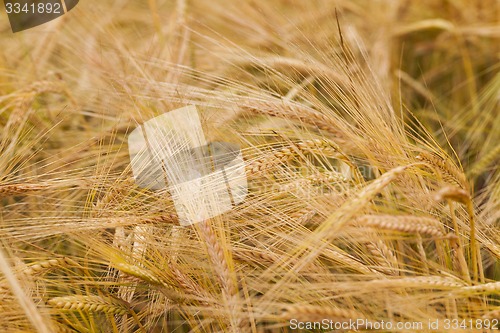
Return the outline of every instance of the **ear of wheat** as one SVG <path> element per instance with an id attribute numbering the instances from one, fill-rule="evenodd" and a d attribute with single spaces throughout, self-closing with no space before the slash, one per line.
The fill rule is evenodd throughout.
<path id="1" fill-rule="evenodd" d="M 49 305 L 66 310 L 73 311 L 102 312 L 123 315 L 129 311 L 129 305 L 124 301 L 107 297 L 95 296 L 86 296 L 76 295 L 74 296 L 68 296 L 52 298 L 48 302 Z"/>

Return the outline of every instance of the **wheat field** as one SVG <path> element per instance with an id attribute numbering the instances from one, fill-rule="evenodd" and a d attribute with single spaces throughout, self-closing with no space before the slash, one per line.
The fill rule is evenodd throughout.
<path id="1" fill-rule="evenodd" d="M 69 13 L 49 23 L 13 34 L 5 14 L 0 22 L 0 290 L 0 332 L 330 332 L 339 327 L 308 326 L 327 321 L 337 324 L 358 322 L 357 331 L 402 332 L 488 332 L 500 328 L 500 76 L 500 3 L 496 0 L 247 0 L 237 1 L 212 0 L 82 1 Z M 229 211 L 189 226 L 181 226 L 170 192 L 139 187 L 133 178 L 127 138 L 134 128 L 159 115 L 187 105 L 197 106 L 207 140 L 231 142 L 241 146 L 249 188 L 245 200 Z M 393 326 L 370 327 L 383 321 Z"/>

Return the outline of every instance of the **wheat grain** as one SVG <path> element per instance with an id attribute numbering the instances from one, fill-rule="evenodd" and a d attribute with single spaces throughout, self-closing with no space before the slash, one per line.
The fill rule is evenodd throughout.
<path id="1" fill-rule="evenodd" d="M 320 155 L 334 157 L 343 157 L 335 143 L 325 139 L 311 139 L 307 140 L 304 140 L 296 143 L 297 148 L 303 151 L 315 153 L 319 153 Z"/>
<path id="2" fill-rule="evenodd" d="M 314 139 L 298 142 L 292 147 L 285 147 L 271 153 L 269 153 L 263 157 L 251 161 L 246 164 L 246 168 L 247 176 L 251 177 L 256 175 L 263 171 L 270 169 L 278 165 L 284 164 L 293 158 L 297 152 L 320 152 L 323 154 L 338 156 L 340 155 L 334 145 L 334 144 L 325 140 Z"/>
<path id="3" fill-rule="evenodd" d="M 123 315 L 128 312 L 130 307 L 127 302 L 114 298 L 98 296 L 86 296 L 76 295 L 72 296 L 56 297 L 49 300 L 48 304 L 54 307 L 66 310 L 79 310 L 89 312 L 100 312 L 121 315 Z"/>
<path id="4" fill-rule="evenodd" d="M 355 214 L 355 212 L 368 203 L 377 194 L 407 170 L 409 166 L 399 166 L 388 171 L 358 192 L 353 199 L 347 201 L 324 221 L 321 224 L 314 232 L 314 234 L 296 249 L 295 253 L 301 253 L 306 246 L 308 247 L 317 242 L 322 245 L 317 246 L 307 255 L 302 258 L 300 264 L 301 268 L 306 265 L 308 261 L 312 261 L 328 247 L 328 242 L 324 242 L 325 239 L 329 239 L 335 235 L 342 227 L 350 221 Z"/>
<path id="5" fill-rule="evenodd" d="M 346 267 L 363 274 L 370 275 L 380 275 L 379 272 L 365 265 L 340 249 L 333 247 L 324 250 L 322 254 L 323 257 L 333 261 L 338 264 L 340 264 Z"/>
<path id="6" fill-rule="evenodd" d="M 183 273 L 182 271 L 177 268 L 175 264 L 171 263 L 169 266 L 170 271 L 173 277 L 177 284 L 189 293 L 200 298 L 207 298 L 206 292 L 195 282 L 188 276 Z"/>
<path id="7" fill-rule="evenodd" d="M 442 224 L 437 220 L 431 218 L 401 215 L 400 216 L 384 215 L 365 215 L 356 219 L 356 222 L 364 226 L 380 229 L 398 231 L 410 233 L 419 233 L 439 237 L 443 237 Z"/>
<path id="8" fill-rule="evenodd" d="M 277 259 L 275 256 L 263 251 L 256 249 L 243 249 L 235 248 L 234 251 L 234 255 L 236 259 L 241 261 L 248 262 L 256 263 L 263 266 L 267 266 L 271 263 L 275 262 Z"/>
<path id="9" fill-rule="evenodd" d="M 68 92 L 64 82 L 63 81 L 59 81 L 41 80 L 43 81 L 39 81 L 35 82 L 21 90 L 25 93 L 34 94 L 38 94 L 46 92 L 52 92 L 59 93 L 64 92 L 64 93 Z"/>
<path id="10" fill-rule="evenodd" d="M 34 263 L 30 265 L 25 269 L 23 271 L 24 273 L 35 276 L 41 275 L 45 273 L 49 270 L 56 267 L 65 267 L 69 266 L 74 267 L 80 266 L 76 262 L 71 259 L 67 257 L 63 257 L 65 258 L 51 259 Z"/>
<path id="11" fill-rule="evenodd" d="M 199 225 L 200 234 L 203 239 L 207 249 L 208 255 L 212 263 L 228 305 L 230 314 L 229 321 L 233 331 L 238 333 L 238 328 L 241 324 L 241 320 L 237 306 L 237 294 L 238 290 L 236 285 L 231 276 L 231 271 L 225 256 L 223 250 L 218 241 L 215 233 L 212 229 L 207 221 L 203 221 L 197 225 Z"/>
<path id="12" fill-rule="evenodd" d="M 316 175 L 307 176 L 306 179 L 311 181 L 314 184 L 318 184 L 339 183 L 346 182 L 349 180 L 342 174 L 334 171 L 330 171 L 328 172 L 314 174 Z"/>
<path id="13" fill-rule="evenodd" d="M 137 278 L 141 279 L 143 281 L 156 285 L 163 285 L 163 282 L 149 271 L 135 265 L 130 264 L 123 262 L 112 262 L 112 265 L 124 273 Z"/>
<path id="14" fill-rule="evenodd" d="M 455 279 L 439 276 L 421 276 L 419 277 L 413 277 L 393 279 L 375 280 L 370 281 L 363 283 L 367 286 L 379 288 L 379 287 L 394 288 L 417 288 L 428 289 L 426 288 L 435 289 L 455 289 L 463 286 L 464 284 Z"/>
<path id="15" fill-rule="evenodd" d="M 464 255 L 463 246 L 461 243 L 460 239 L 456 234 L 450 233 L 445 237 L 449 240 L 452 251 L 453 268 L 461 273 L 463 279 L 469 283 L 471 282 L 467 262 Z"/>
<path id="16" fill-rule="evenodd" d="M 32 298 L 28 296 L 25 290 L 16 276 L 14 274 L 1 246 L 0 249 L 0 271 L 5 279 L 6 284 L 15 298 L 17 303 L 20 305 L 25 315 L 32 325 L 37 328 L 38 332 L 43 333 L 48 333 L 52 332 L 51 322 L 46 313 L 41 312 Z M 0 287 L 0 291 L 5 288 Z"/>
<path id="17" fill-rule="evenodd" d="M 488 293 L 492 292 L 496 292 L 500 291 L 500 282 L 493 282 L 489 283 L 472 286 L 469 286 L 461 288 L 460 292 L 488 292 Z"/>
<path id="18" fill-rule="evenodd" d="M 293 157 L 292 148 L 284 148 L 274 153 L 268 154 L 265 156 L 258 159 L 252 161 L 246 164 L 246 173 L 248 177 L 251 177 L 257 175 L 263 171 L 267 170 L 278 165 L 283 164 L 289 160 Z"/>
<path id="19" fill-rule="evenodd" d="M 304 208 L 297 211 L 289 215 L 290 218 L 297 223 L 303 225 L 309 222 L 313 217 L 317 215 L 317 211 L 313 209 L 308 208 Z"/>
<path id="20" fill-rule="evenodd" d="M 44 190 L 48 188 L 48 184 L 3 184 L 5 185 L 0 185 L 0 198 L 15 195 L 27 194 L 28 193 L 40 191 Z"/>
<path id="21" fill-rule="evenodd" d="M 478 251 L 476 243 L 476 229 L 473 204 L 470 196 L 465 190 L 450 186 L 448 186 L 439 190 L 434 196 L 436 200 L 440 201 L 444 199 L 456 201 L 462 203 L 466 206 L 467 212 L 469 216 L 470 222 L 470 260 L 472 266 L 473 274 L 474 281 L 478 282 L 478 260 L 477 256 L 479 251 Z M 458 227 L 452 206 L 450 201 L 450 211 L 452 216 L 455 232 L 458 232 Z M 459 238 L 459 249 L 461 252 L 462 245 Z"/>
<path id="22" fill-rule="evenodd" d="M 375 242 L 370 242 L 366 244 L 368 250 L 372 253 L 373 257 L 379 265 L 377 269 L 382 271 L 387 274 L 393 275 L 397 275 L 398 261 L 397 257 L 395 256 L 393 252 L 382 240 L 379 240 Z"/>
<path id="23" fill-rule="evenodd" d="M 129 191 L 131 187 L 135 185 L 135 181 L 131 178 L 127 178 L 118 184 L 113 184 L 107 192 L 99 199 L 97 201 L 94 206 L 94 210 L 99 214 L 101 209 L 105 208 L 108 205 L 112 203 L 117 200 L 119 200 L 120 196 L 123 196 L 125 192 Z"/>
<path id="24" fill-rule="evenodd" d="M 237 290 L 231 277 L 230 270 L 223 251 L 217 239 L 216 235 L 208 223 L 208 220 L 203 222 L 199 224 L 200 233 L 207 247 L 207 251 L 217 273 L 220 282 L 223 289 L 227 295 L 235 295 Z"/>
<path id="25" fill-rule="evenodd" d="M 6 143 L 10 139 L 17 140 L 18 137 L 23 124 L 28 118 L 33 111 L 29 108 L 37 95 L 48 92 L 59 93 L 66 95 L 74 107 L 77 104 L 63 82 L 46 81 L 37 81 L 13 94 L 13 103 L 9 105 L 13 106 L 13 110 L 10 115 L 7 123 L 2 132 L 1 146 Z M 16 134 L 12 135 L 12 129 Z"/>
<path id="26" fill-rule="evenodd" d="M 277 117 L 284 117 L 293 119 L 316 127 L 334 134 L 338 137 L 342 137 L 338 128 L 333 125 L 331 118 L 315 110 L 309 109 L 299 105 L 287 103 L 281 105 L 263 102 L 258 105 L 250 107 L 244 107 L 244 110 L 256 113 L 260 113 Z"/>
<path id="27" fill-rule="evenodd" d="M 434 167 L 442 175 L 443 180 L 451 184 L 455 184 L 464 189 L 468 188 L 467 180 L 463 172 L 454 164 L 447 159 L 438 156 L 432 153 L 425 152 L 421 152 L 415 159 L 425 162 Z"/>
<path id="28" fill-rule="evenodd" d="M 141 222 L 144 223 L 158 223 L 163 224 L 163 223 L 179 225 L 178 218 L 179 217 L 175 214 L 162 214 L 158 216 L 149 217 L 145 217 Z"/>
<path id="29" fill-rule="evenodd" d="M 449 199 L 455 201 L 466 204 L 471 200 L 469 195 L 465 190 L 452 186 L 447 186 L 440 189 L 434 194 L 434 198 L 436 201 L 440 201 Z"/>

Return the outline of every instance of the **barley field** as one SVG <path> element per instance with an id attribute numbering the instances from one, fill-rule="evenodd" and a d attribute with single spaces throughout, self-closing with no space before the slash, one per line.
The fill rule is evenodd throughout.
<path id="1" fill-rule="evenodd" d="M 499 0 L 209 0 L 88 0 L 51 22 L 13 34 L 4 11 L 0 25 L 0 332 L 221 332 L 244 333 L 360 331 L 379 332 L 488 332 L 500 329 L 500 4 Z M 243 201 L 223 213 L 189 225 L 181 225 L 171 190 L 140 187 L 134 176 L 128 142 L 131 131 L 151 119 L 185 106 L 196 106 L 207 142 L 231 142 L 241 148 L 248 191 Z"/>

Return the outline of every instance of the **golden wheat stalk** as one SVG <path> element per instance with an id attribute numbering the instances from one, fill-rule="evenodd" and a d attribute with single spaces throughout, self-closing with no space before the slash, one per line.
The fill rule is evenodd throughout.
<path id="1" fill-rule="evenodd" d="M 212 229 L 207 221 L 202 221 L 204 222 L 199 223 L 200 234 L 203 238 L 211 261 L 216 272 L 219 278 L 222 288 L 228 296 L 231 295 L 236 295 L 237 289 L 231 277 L 230 270 L 223 250 L 218 241 L 215 233 Z"/>
<path id="2" fill-rule="evenodd" d="M 290 260 L 295 262 L 305 248 L 311 247 L 314 244 L 321 244 L 313 249 L 310 253 L 301 258 L 299 266 L 304 267 L 310 261 L 312 261 L 324 251 L 328 246 L 328 242 L 323 241 L 335 236 L 340 229 L 350 222 L 352 218 L 357 214 L 355 212 L 372 200 L 375 195 L 376 195 L 406 171 L 411 166 L 399 166 L 388 171 L 376 179 L 357 193 L 353 198 L 347 201 L 338 209 L 333 212 L 319 227 L 315 229 L 314 234 L 302 244 L 294 251 L 295 255 Z"/>
<path id="3" fill-rule="evenodd" d="M 380 272 L 366 265 L 355 258 L 341 249 L 334 246 L 328 248 L 323 251 L 322 256 L 323 257 L 336 263 L 336 265 L 341 265 L 345 267 L 349 268 L 362 274 L 371 275 L 380 275 Z"/>
<path id="4" fill-rule="evenodd" d="M 454 225 L 455 232 L 458 232 L 458 226 L 452 207 L 451 200 L 459 202 L 465 205 L 470 221 L 470 234 L 469 241 L 471 250 L 469 256 L 473 272 L 474 281 L 477 282 L 479 274 L 478 255 L 478 251 L 476 243 L 476 228 L 473 203 L 471 197 L 467 191 L 453 186 L 447 186 L 440 189 L 434 196 L 435 200 L 440 201 L 446 199 L 449 203 Z M 460 238 L 459 241 L 459 247 L 462 247 Z"/>
<path id="5" fill-rule="evenodd" d="M 334 147 L 334 144 L 325 140 L 317 139 L 311 139 L 298 142 L 293 146 L 289 147 L 285 147 L 264 156 L 260 158 L 249 161 L 246 165 L 246 172 L 249 177 L 252 177 L 257 175 L 264 171 L 285 163 L 295 157 L 296 154 L 300 152 L 320 152 L 323 154 L 330 156 L 341 156 Z"/>
<path id="6" fill-rule="evenodd" d="M 360 225 L 378 229 L 390 230 L 411 233 L 419 233 L 437 237 L 443 237 L 444 235 L 441 222 L 432 218 L 401 215 L 364 215 L 356 219 L 356 223 Z"/>
<path id="7" fill-rule="evenodd" d="M 267 266 L 272 263 L 274 263 L 277 259 L 275 256 L 267 252 L 256 250 L 258 249 L 245 249 L 235 248 L 233 253 L 235 258 L 236 259 L 244 262 L 248 262 L 255 263 L 262 266 Z"/>
<path id="8" fill-rule="evenodd" d="M 454 234 L 450 233 L 446 237 L 449 241 L 451 248 L 452 252 L 453 268 L 461 273 L 463 279 L 469 283 L 471 282 L 470 274 L 463 250 L 463 246 L 461 242 L 459 237 Z"/>
<path id="9" fill-rule="evenodd" d="M 138 278 L 143 281 L 155 285 L 165 285 L 159 278 L 149 271 L 135 265 L 124 262 L 113 261 L 112 265 L 117 269 L 128 275 Z"/>
<path id="10" fill-rule="evenodd" d="M 22 195 L 34 192 L 38 192 L 44 190 L 48 188 L 48 184 L 24 184 L 18 183 L 20 184 L 7 184 L 1 185 L 0 183 L 0 198 L 15 195 Z"/>
<path id="11" fill-rule="evenodd" d="M 44 80 L 42 81 L 37 81 L 11 95 L 13 102 L 8 105 L 13 109 L 6 124 L 2 131 L 0 143 L 0 148 L 5 147 L 8 141 L 15 142 L 17 141 L 26 121 L 33 111 L 30 107 L 35 99 L 36 96 L 43 93 L 59 93 L 65 95 L 70 101 L 73 106 L 78 105 L 67 88 L 64 82 L 61 81 L 57 82 Z M 13 147 L 12 143 L 4 152 L 12 152 Z"/>
<path id="12" fill-rule="evenodd" d="M 460 203 L 467 204 L 471 199 L 469 193 L 463 189 L 452 186 L 447 186 L 440 188 L 434 195 L 434 199 L 437 201 L 448 200 L 452 200 Z"/>
<path id="13" fill-rule="evenodd" d="M 206 246 L 209 258 L 212 263 L 217 276 L 230 311 L 229 321 L 233 331 L 237 332 L 242 323 L 237 306 L 237 297 L 238 289 L 236 283 L 232 280 L 231 271 L 223 250 L 219 243 L 217 236 L 210 226 L 208 220 L 198 223 L 200 234 Z"/>
<path id="14" fill-rule="evenodd" d="M 375 196 L 379 193 L 390 184 L 394 181 L 407 170 L 409 166 L 400 166 L 390 170 L 386 172 L 369 184 L 361 189 L 355 196 L 353 199 L 345 203 L 335 214 L 339 214 L 345 210 L 351 209 L 353 207 L 359 207 L 364 205 L 370 201 Z M 351 214 L 346 214 L 347 218 L 351 216 Z M 332 222 L 333 222 L 333 219 L 328 219 Z"/>
<path id="15" fill-rule="evenodd" d="M 130 305 L 123 300 L 115 298 L 99 296 L 91 296 L 76 295 L 72 296 L 56 297 L 49 300 L 48 304 L 56 308 L 73 311 L 99 312 L 122 315 L 130 311 Z"/>
<path id="16" fill-rule="evenodd" d="M 189 293 L 201 299 L 208 299 L 207 294 L 199 285 L 199 284 L 192 280 L 192 278 L 185 274 L 178 268 L 176 264 L 170 262 L 169 269 L 174 279 L 179 286 Z"/>
<path id="17" fill-rule="evenodd" d="M 34 276 L 39 276 L 54 268 L 61 267 L 79 267 L 78 263 L 68 257 L 62 257 L 64 258 L 52 259 L 35 262 L 31 264 L 22 271 L 25 273 Z"/>
<path id="18" fill-rule="evenodd" d="M 392 275 L 398 275 L 398 259 L 390 248 L 381 240 L 378 240 L 374 242 L 369 242 L 366 244 L 367 248 L 373 256 L 374 260 L 380 265 L 376 268 L 382 271 L 387 274 Z"/>
<path id="19" fill-rule="evenodd" d="M 444 181 L 448 182 L 450 184 L 455 184 L 464 189 L 468 189 L 468 183 L 465 174 L 453 163 L 449 159 L 443 158 L 435 154 L 426 152 L 420 152 L 416 157 L 416 159 L 426 163 L 431 166 L 440 173 Z"/>
<path id="20" fill-rule="evenodd" d="M 307 124 L 308 124 L 336 135 L 336 136 L 341 137 L 341 135 L 337 127 L 332 123 L 332 119 L 325 115 L 315 110 L 310 109 L 300 105 L 289 103 L 279 105 L 271 103 L 262 102 L 258 106 L 248 107 L 244 107 L 245 110 L 256 113 L 264 114 L 277 117 L 288 118 Z"/>
<path id="21" fill-rule="evenodd" d="M 488 293 L 492 293 L 500 291 L 500 282 L 490 282 L 492 283 L 481 284 L 473 286 L 468 286 L 462 288 L 458 291 L 466 293 L 471 292 Z"/>
<path id="22" fill-rule="evenodd" d="M 431 289 L 455 289 L 463 287 L 463 283 L 456 279 L 451 278 L 447 277 L 437 276 L 427 275 L 429 276 L 412 277 L 396 278 L 397 279 L 391 278 L 392 279 L 375 280 L 364 282 L 367 287 L 376 288 L 382 287 L 387 288 L 408 288 Z"/>
<path id="23" fill-rule="evenodd" d="M 309 208 L 303 208 L 290 214 L 289 217 L 297 223 L 303 225 L 311 221 L 311 219 L 317 215 L 317 211 L 313 209 Z"/>

